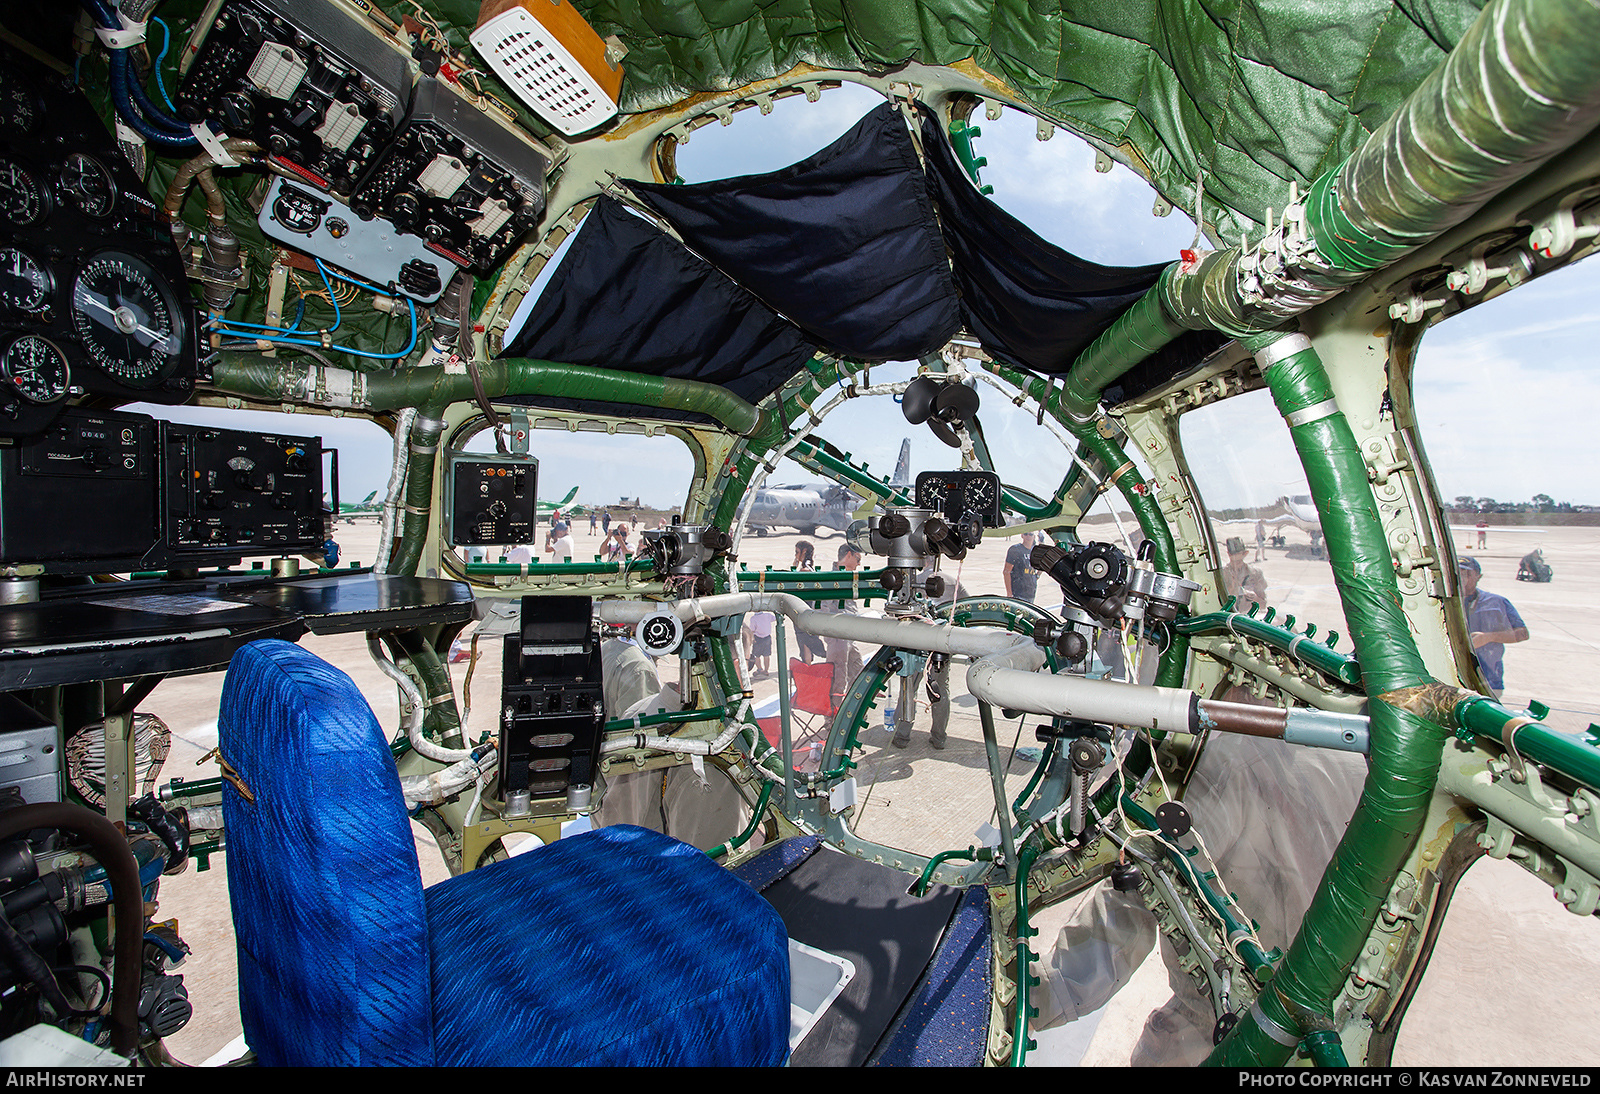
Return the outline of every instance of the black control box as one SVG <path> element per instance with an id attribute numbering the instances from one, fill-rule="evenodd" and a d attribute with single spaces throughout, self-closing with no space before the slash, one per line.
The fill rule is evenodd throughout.
<path id="1" fill-rule="evenodd" d="M 604 722 L 603 686 L 599 637 L 592 620 L 592 598 L 579 596 L 523 597 L 519 632 L 505 636 L 502 683 L 500 762 L 500 784 L 503 797 L 525 791 L 535 799 L 564 795 L 569 787 L 592 785 Z"/>
<path id="2" fill-rule="evenodd" d="M 402 232 L 426 239 L 428 249 L 462 267 L 487 275 L 503 263 L 519 239 L 535 226 L 545 206 L 546 157 L 511 127 L 478 109 L 438 79 L 423 79 L 415 89 L 412 108 L 391 145 L 382 152 L 349 201 L 359 217 L 379 216 L 391 222 Z"/>
<path id="3" fill-rule="evenodd" d="M 0 447 L 0 564 L 43 564 L 46 573 L 67 575 L 161 569 L 177 565 L 227 565 L 251 555 L 321 554 L 331 514 L 323 499 L 323 452 L 320 437 L 284 437 L 163 422 L 144 415 L 70 408 L 37 440 Z"/>
<path id="4" fill-rule="evenodd" d="M 447 539 L 452 544 L 464 546 L 525 544 L 533 542 L 537 511 L 537 461 L 530 457 L 454 456 L 451 461 L 446 487 Z"/>
<path id="5" fill-rule="evenodd" d="M 41 437 L 28 443 L 0 447 L 0 563 L 43 563 L 49 573 L 78 574 L 119 571 L 140 567 L 160 540 L 158 423 L 145 415 L 69 409 Z"/>
<path id="6" fill-rule="evenodd" d="M 229 561 L 251 554 L 316 554 L 322 551 L 330 512 L 324 506 L 321 438 L 274 436 L 200 426 L 162 423 L 163 509 L 164 545 L 170 559 L 200 562 Z"/>

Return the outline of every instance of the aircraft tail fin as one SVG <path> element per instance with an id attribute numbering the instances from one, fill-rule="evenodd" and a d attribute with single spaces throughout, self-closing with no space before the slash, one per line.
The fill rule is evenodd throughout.
<path id="1" fill-rule="evenodd" d="M 890 486 L 902 487 L 911 485 L 910 472 L 910 457 L 911 441 L 909 437 L 904 439 L 894 471 L 889 484 Z"/>
<path id="2" fill-rule="evenodd" d="M 377 495 L 378 491 L 374 490 L 363 500 L 362 505 L 369 505 L 373 503 Z"/>
<path id="3" fill-rule="evenodd" d="M 572 503 L 576 498 L 579 492 L 580 486 L 575 486 L 559 504 L 564 507 Z"/>

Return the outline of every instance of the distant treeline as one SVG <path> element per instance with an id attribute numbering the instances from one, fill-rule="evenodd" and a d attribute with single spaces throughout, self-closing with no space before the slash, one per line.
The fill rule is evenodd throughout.
<path id="1" fill-rule="evenodd" d="M 1530 510 L 1481 512 L 1474 509 L 1462 509 L 1450 508 L 1445 511 L 1451 524 L 1467 526 L 1475 525 L 1481 520 L 1491 527 L 1535 525 L 1540 526 L 1600 526 L 1600 511 L 1586 510 L 1551 511 L 1543 512 Z"/>

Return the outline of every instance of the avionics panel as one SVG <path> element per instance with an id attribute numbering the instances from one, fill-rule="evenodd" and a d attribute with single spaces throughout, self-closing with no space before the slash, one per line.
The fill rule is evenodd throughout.
<path id="1" fill-rule="evenodd" d="M 0 448 L 0 564 L 41 564 L 46 573 L 67 575 L 167 568 L 176 565 L 229 564 L 251 555 L 320 554 L 326 539 L 329 514 L 323 503 L 323 451 L 320 438 L 266 436 L 255 433 L 160 422 L 145 415 L 69 409 L 41 438 Z"/>
<path id="2" fill-rule="evenodd" d="M 0 437 L 37 437 L 76 395 L 107 395 L 118 401 L 183 402 L 192 391 L 198 368 L 198 332 L 184 268 L 168 226 L 158 219 L 156 206 L 87 98 L 66 78 L 0 42 L 0 97 L 9 111 L 0 121 Z"/>
<path id="3" fill-rule="evenodd" d="M 455 545 L 468 546 L 525 544 L 533 541 L 536 521 L 537 461 L 530 457 L 505 457 L 456 455 L 451 459 L 446 484 L 447 541 Z"/>
<path id="4" fill-rule="evenodd" d="M 217 16 L 186 73 L 175 104 L 185 121 L 206 121 L 231 136 L 251 139 L 296 175 L 319 188 L 347 195 L 377 154 L 391 140 L 409 102 L 411 81 L 406 57 L 354 13 L 329 0 L 233 0 Z"/>
<path id="5" fill-rule="evenodd" d="M 0 563 L 41 563 L 49 573 L 78 574 L 127 570 L 140 567 L 159 541 L 157 423 L 145 415 L 68 409 L 44 436 L 25 444 L 0 447 Z"/>
<path id="6" fill-rule="evenodd" d="M 462 98 L 444 81 L 426 78 L 418 83 L 409 115 L 391 145 L 362 180 L 349 203 L 359 216 L 381 216 L 405 232 L 425 238 L 430 249 L 462 267 L 488 274 L 503 262 L 518 239 L 534 226 L 545 206 L 544 177 L 549 161 L 527 138 Z"/>
<path id="7" fill-rule="evenodd" d="M 327 514 L 323 505 L 322 444 L 318 437 L 287 437 L 162 422 L 163 506 L 164 547 L 170 559 L 213 562 L 230 561 L 250 554 L 319 554 L 326 539 Z"/>

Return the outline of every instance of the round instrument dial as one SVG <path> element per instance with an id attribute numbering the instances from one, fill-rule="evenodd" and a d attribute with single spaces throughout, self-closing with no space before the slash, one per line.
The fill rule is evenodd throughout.
<path id="1" fill-rule="evenodd" d="M 23 250 L 13 247 L 0 248 L 0 310 L 16 313 L 36 314 L 46 309 L 52 301 L 55 285 L 54 278 L 48 267 Z"/>
<path id="2" fill-rule="evenodd" d="M 10 160 L 0 157 L 0 221 L 8 220 L 13 227 L 26 227 L 42 221 L 50 212 L 50 199 L 45 186 L 31 173 Z"/>
<path id="3" fill-rule="evenodd" d="M 186 323 L 175 294 L 166 281 L 141 258 L 121 252 L 105 251 L 92 258 L 79 273 L 72 290 L 73 327 L 96 365 L 122 381 L 142 386 L 159 380 L 176 365 L 183 351 Z"/>
<path id="4" fill-rule="evenodd" d="M 83 153 L 73 153 L 67 157 L 60 172 L 59 185 L 61 200 L 76 207 L 91 217 L 102 218 L 109 216 L 115 206 L 117 189 L 113 176 L 107 167 L 93 156 Z"/>
<path id="5" fill-rule="evenodd" d="M 965 491 L 965 509 L 967 513 L 989 514 L 997 500 L 998 496 L 994 482 L 988 478 L 975 476 L 967 481 Z"/>
<path id="6" fill-rule="evenodd" d="M 0 357 L 0 375 L 7 390 L 31 402 L 49 404 L 66 396 L 70 384 L 70 374 L 67 360 L 60 348 L 41 336 L 26 333 L 12 341 Z"/>

